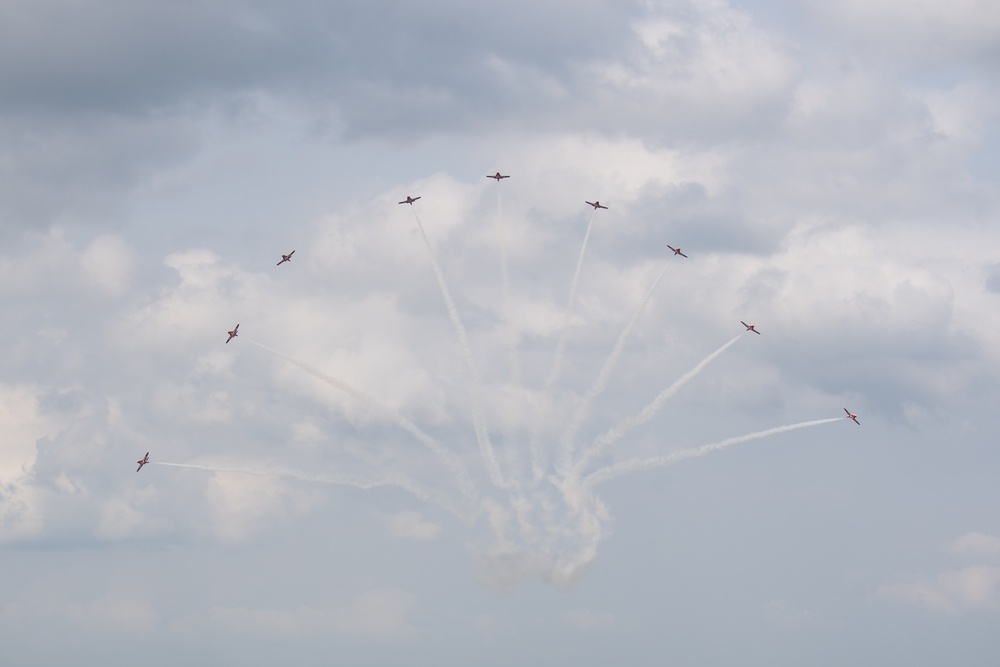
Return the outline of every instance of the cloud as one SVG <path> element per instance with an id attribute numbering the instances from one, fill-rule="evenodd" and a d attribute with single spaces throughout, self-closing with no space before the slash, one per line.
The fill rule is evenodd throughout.
<path id="1" fill-rule="evenodd" d="M 932 612 L 956 615 L 973 611 L 991 611 L 1000 609 L 1000 566 L 984 564 L 973 564 L 963 568 L 945 571 L 935 575 L 912 577 L 910 581 L 883 585 L 878 588 L 877 595 L 882 598 L 918 606 Z M 1000 538 L 981 532 L 972 532 L 957 538 L 945 546 L 946 552 L 966 560 L 983 560 L 995 562 L 1000 560 Z"/>
<path id="2" fill-rule="evenodd" d="M 131 537 L 153 535 L 162 533 L 170 525 L 164 518 L 156 515 L 154 511 L 150 511 L 149 506 L 153 504 L 157 498 L 157 491 L 153 486 L 129 487 L 124 493 L 112 497 L 104 501 L 99 521 L 94 532 L 98 537 L 109 540 L 119 540 Z"/>
<path id="3" fill-rule="evenodd" d="M 123 634 L 149 635 L 159 623 L 160 615 L 151 602 L 126 595 L 109 594 L 84 602 L 71 601 L 53 593 L 43 593 L 23 599 L 9 602 L 0 610 L 0 619 L 10 627 L 34 628 L 40 626 L 55 627 L 65 622 L 75 629 L 115 636 Z"/>
<path id="4" fill-rule="evenodd" d="M 993 294 L 1000 294 L 1000 262 L 989 267 L 984 285 L 985 290 Z"/>
<path id="5" fill-rule="evenodd" d="M 922 577 L 910 582 L 883 585 L 878 588 L 877 595 L 881 598 L 905 603 L 920 607 L 933 612 L 955 615 L 972 611 L 992 611 L 1000 609 L 1000 567 L 975 565 L 956 570 L 951 570 L 929 577 Z"/>
<path id="6" fill-rule="evenodd" d="M 782 627 L 793 629 L 801 629 L 815 623 L 815 615 L 810 611 L 796 606 L 783 599 L 774 599 L 767 603 L 763 609 L 768 621 Z"/>
<path id="7" fill-rule="evenodd" d="M 945 548 L 951 554 L 971 559 L 1000 560 L 1000 538 L 981 532 L 972 532 L 957 538 Z"/>
<path id="8" fill-rule="evenodd" d="M 100 235 L 91 241 L 81 254 L 80 261 L 85 278 L 105 294 L 115 296 L 127 293 L 130 288 L 129 284 L 135 263 L 134 253 L 125 241 L 118 236 Z"/>
<path id="9" fill-rule="evenodd" d="M 234 473 L 209 473 L 203 499 L 210 508 L 211 528 L 214 537 L 224 543 L 242 543 L 289 514 L 302 514 L 312 511 L 320 502 L 320 495 L 316 490 L 300 484 L 294 484 L 278 478 Z M 258 464 L 256 468 L 266 471 L 269 466 Z M 213 465 L 205 459 L 199 459 L 200 464 Z"/>
<path id="10" fill-rule="evenodd" d="M 261 637 L 282 641 L 299 640 L 310 637 L 337 636 L 341 641 L 362 642 L 381 642 L 406 640 L 415 636 L 416 630 L 407 618 L 415 603 L 413 595 L 398 589 L 376 589 L 362 594 L 348 605 L 314 607 L 302 606 L 288 609 L 214 606 L 203 620 L 189 619 L 181 624 L 205 622 L 213 631 L 232 635 Z"/>
<path id="11" fill-rule="evenodd" d="M 867 3 L 862 0 L 846 0 L 834 3 L 818 2 L 812 4 L 818 13 L 846 30 L 857 40 L 876 52 L 906 59 L 915 66 L 949 64 L 995 53 L 995 46 L 1000 35 L 1000 9 L 988 0 L 958 0 L 954 2 L 890 0 L 877 3 Z"/>
<path id="12" fill-rule="evenodd" d="M 441 524 L 426 519 L 420 511 L 403 511 L 389 515 L 384 518 L 387 532 L 393 537 L 399 539 L 419 541 L 428 541 L 436 539 L 440 535 L 442 528 Z"/>
<path id="13" fill-rule="evenodd" d="M 759 123 L 763 119 L 777 117 L 772 113 L 760 113 L 770 106 L 783 104 L 799 68 L 781 40 L 754 25 L 750 15 L 735 9 L 723 1 L 664 4 L 633 23 L 634 40 L 630 45 L 631 57 L 594 65 L 590 74 L 602 90 L 598 100 L 626 98 L 624 106 L 640 117 L 646 113 L 658 116 L 668 129 L 687 127 L 699 134 L 710 127 L 714 130 L 739 128 L 751 118 Z M 669 141 L 666 131 L 662 139 Z"/>
<path id="14" fill-rule="evenodd" d="M 44 404 L 48 392 L 31 385 L 0 385 L 0 429 L 4 434 L 4 445 L 0 453 L 0 542 L 28 539 L 41 533 L 44 528 L 44 492 L 34 482 L 35 465 L 38 459 L 38 443 L 44 439 L 56 436 L 63 426 L 61 416 L 48 410 Z"/>

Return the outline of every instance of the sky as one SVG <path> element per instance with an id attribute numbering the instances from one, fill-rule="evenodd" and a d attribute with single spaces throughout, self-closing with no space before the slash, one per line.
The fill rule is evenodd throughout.
<path id="1" fill-rule="evenodd" d="M 0 639 L 6 665 L 229 664 L 607 665 L 993 665 L 1000 645 L 999 417 L 1000 363 L 1000 5 L 983 0 L 607 1 L 246 2 L 14 0 L 0 6 L 0 425 Z"/>

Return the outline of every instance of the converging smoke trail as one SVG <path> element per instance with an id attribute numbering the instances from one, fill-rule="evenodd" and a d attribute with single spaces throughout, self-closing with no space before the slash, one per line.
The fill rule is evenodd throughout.
<path id="1" fill-rule="evenodd" d="M 470 377 L 470 395 L 472 406 L 473 424 L 482 459 L 493 484 L 501 488 L 505 486 L 488 432 L 480 396 L 480 385 L 478 375 L 467 339 L 467 335 L 458 313 L 443 273 L 437 260 L 418 214 L 414 211 L 414 217 L 426 246 L 434 272 L 452 324 L 458 337 L 461 351 L 467 366 Z"/>
<path id="2" fill-rule="evenodd" d="M 775 428 L 727 439 L 694 449 L 685 450 L 666 455 L 644 459 L 634 459 L 625 461 L 602 468 L 584 478 L 582 484 L 589 488 L 632 472 L 668 466 L 688 459 L 701 457 L 713 452 L 743 443 L 794 430 L 842 421 L 841 417 L 804 422 Z"/>
<path id="3" fill-rule="evenodd" d="M 664 390 L 648 405 L 638 414 L 623 421 L 597 438 L 584 453 L 574 468 L 577 475 L 581 474 L 586 465 L 593 459 L 599 456 L 609 447 L 635 428 L 646 423 L 660 411 L 669 399 L 673 397 L 688 382 L 695 377 L 714 360 L 743 337 L 741 333 L 729 341 L 708 356 Z"/>
<path id="4" fill-rule="evenodd" d="M 510 279 L 505 230 L 500 189 L 497 189 L 497 219 L 498 237 L 500 251 L 502 286 L 503 311 L 507 333 L 509 349 L 511 382 L 515 385 L 520 384 L 520 364 L 518 355 L 516 335 L 512 319 Z"/>
<path id="5" fill-rule="evenodd" d="M 590 410 L 595 399 L 604 391 L 622 353 L 632 330 L 638 321 L 652 297 L 656 288 L 666 272 L 668 266 L 665 262 L 663 267 L 647 291 L 646 295 L 640 303 L 626 327 L 621 333 L 612 351 L 601 370 L 597 378 L 573 417 L 564 430 L 560 439 L 562 450 L 562 469 L 566 471 L 570 468 L 576 434 Z"/>
<path id="6" fill-rule="evenodd" d="M 468 511 L 463 511 L 452 501 L 442 494 L 423 485 L 403 475 L 391 474 L 379 479 L 367 479 L 354 475 L 337 475 L 313 474 L 287 469 L 273 469 L 263 470 L 239 467 L 230 467 L 151 461 L 149 463 L 155 465 L 202 470 L 212 472 L 245 474 L 264 477 L 288 478 L 311 483 L 347 486 L 365 490 L 377 487 L 391 486 L 405 490 L 422 501 L 450 512 L 466 521 L 471 521 L 475 517 Z"/>
<path id="7" fill-rule="evenodd" d="M 469 500 L 475 501 L 479 495 L 477 488 L 468 471 L 460 459 L 409 420 L 382 403 L 343 381 L 319 371 L 295 359 L 286 356 L 247 337 L 246 341 L 297 367 L 316 378 L 346 393 L 369 407 L 413 436 L 439 458 L 450 472 L 454 474 L 463 493 Z"/>
<path id="8" fill-rule="evenodd" d="M 535 484 L 539 481 L 544 473 L 544 468 L 540 443 L 540 421 L 543 413 L 548 410 L 551 392 L 561 373 L 562 363 L 568 341 L 569 328 L 575 304 L 581 271 L 596 214 L 596 208 L 590 217 L 579 252 L 570 286 L 569 296 L 560 327 L 559 334 L 551 369 L 543 387 L 543 395 L 535 410 L 535 417 L 529 440 L 529 447 L 532 457 L 532 464 Z"/>

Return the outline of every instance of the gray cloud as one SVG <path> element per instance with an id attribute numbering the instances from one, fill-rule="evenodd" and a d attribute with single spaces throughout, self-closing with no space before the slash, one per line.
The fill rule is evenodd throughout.
<path id="1" fill-rule="evenodd" d="M 420 95 L 468 98 L 478 108 L 504 98 L 497 92 L 482 95 L 500 82 L 489 66 L 493 58 L 540 68 L 559 78 L 578 61 L 613 52 L 628 34 L 629 18 L 638 10 L 595 0 L 584 5 L 524 2 L 477 6 L 459 2 L 441 2 L 420 7 L 404 2 L 381 3 L 345 2 L 249 3 L 238 7 L 182 2 L 166 6 L 153 2 L 116 2 L 85 8 L 71 2 L 51 2 L 9 9 L 2 28 L 0 81 L 6 109 L 60 114 L 88 110 L 144 113 L 198 99 L 203 95 L 268 88 L 325 94 L 369 91 L 392 98 L 395 86 L 419 100 Z"/>

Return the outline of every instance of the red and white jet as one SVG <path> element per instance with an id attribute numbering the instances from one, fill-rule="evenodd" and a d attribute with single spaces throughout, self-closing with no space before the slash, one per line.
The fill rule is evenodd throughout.
<path id="1" fill-rule="evenodd" d="M 233 330 L 228 331 L 229 338 L 227 339 L 226 344 L 232 340 L 233 338 L 238 336 L 238 333 L 239 323 L 238 323 Z"/>
<path id="2" fill-rule="evenodd" d="M 668 248 L 673 251 L 674 255 L 679 255 L 683 257 L 687 258 L 688 256 L 682 252 L 680 248 L 675 248 L 671 246 L 668 244 Z"/>
<path id="3" fill-rule="evenodd" d="M 282 263 L 291 261 L 292 255 L 294 255 L 295 251 L 295 249 L 288 254 L 283 254 L 281 255 L 282 259 L 277 264 L 279 267 Z"/>
<path id="4" fill-rule="evenodd" d="M 404 201 L 397 202 L 400 204 L 409 204 L 411 205 L 422 197 L 419 196 L 414 198 L 408 195 Z"/>
<path id="5" fill-rule="evenodd" d="M 751 331 L 759 335 L 760 335 L 760 332 L 755 329 L 755 325 L 753 324 L 748 324 L 742 321 L 740 322 L 745 326 L 747 331 Z"/>
<path id="6" fill-rule="evenodd" d="M 491 175 L 487 175 L 488 178 L 494 179 L 498 182 L 502 179 L 508 178 L 511 176 L 507 175 L 502 175 L 499 171 L 495 173 L 497 174 Z"/>
<path id="7" fill-rule="evenodd" d="M 144 458 L 137 460 L 138 466 L 136 473 L 141 469 L 144 465 L 149 463 L 149 452 L 147 452 L 144 457 Z"/>
<path id="8" fill-rule="evenodd" d="M 852 419 L 856 424 L 860 425 L 860 423 L 857 418 L 857 415 L 844 408 L 846 414 L 846 418 Z"/>
<path id="9" fill-rule="evenodd" d="M 592 206 L 595 210 L 598 209 L 607 209 L 607 207 L 600 204 L 599 200 L 595 200 L 594 202 L 586 201 L 585 203 Z"/>

